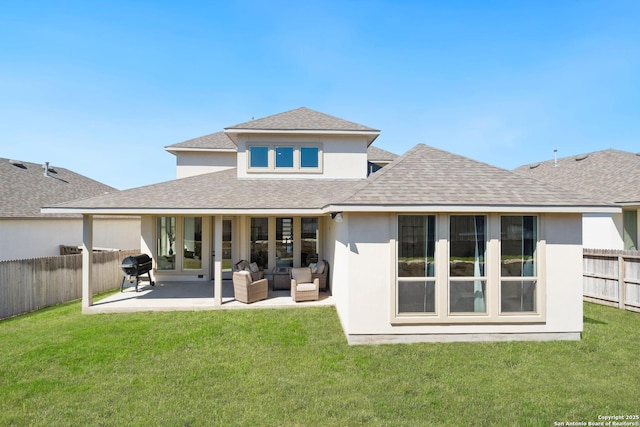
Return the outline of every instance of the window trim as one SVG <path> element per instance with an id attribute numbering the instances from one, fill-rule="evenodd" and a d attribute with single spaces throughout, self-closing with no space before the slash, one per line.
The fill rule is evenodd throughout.
<path id="1" fill-rule="evenodd" d="M 390 240 L 391 269 L 390 310 L 390 324 L 395 325 L 445 325 L 486 324 L 490 325 L 519 324 L 544 324 L 546 320 L 546 284 L 544 279 L 546 275 L 546 243 L 544 233 L 544 215 L 514 212 L 510 213 L 464 212 L 465 215 L 484 215 L 487 219 L 485 265 L 486 289 L 486 313 L 449 313 L 449 250 L 450 230 L 449 218 L 460 213 L 436 213 L 436 245 L 435 256 L 436 302 L 435 313 L 419 313 L 401 314 L 397 312 L 398 296 L 398 279 L 407 279 L 398 277 L 398 218 L 402 213 L 395 214 L 392 223 L 393 236 Z M 501 284 L 500 265 L 500 223 L 502 215 L 513 216 L 536 216 L 538 231 L 537 242 L 537 259 L 536 312 L 501 313 L 500 288 Z M 435 215 L 431 211 L 406 215 Z"/>

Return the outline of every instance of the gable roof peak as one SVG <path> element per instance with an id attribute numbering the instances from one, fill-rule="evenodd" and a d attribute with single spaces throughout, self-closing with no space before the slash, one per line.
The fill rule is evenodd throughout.
<path id="1" fill-rule="evenodd" d="M 318 131 L 322 130 L 339 131 L 358 131 L 379 132 L 379 130 L 363 125 L 333 116 L 305 107 L 299 107 L 299 108 L 230 126 L 225 128 L 225 131 L 230 130 L 283 130 L 287 131 L 296 130 L 305 130 Z"/>

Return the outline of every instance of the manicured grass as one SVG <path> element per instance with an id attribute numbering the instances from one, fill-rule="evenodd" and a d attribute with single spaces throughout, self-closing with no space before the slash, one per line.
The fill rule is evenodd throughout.
<path id="1" fill-rule="evenodd" d="M 0 425 L 113 426 L 278 425 L 341 426 L 364 425 L 414 426 L 419 425 L 501 425 L 537 426 L 569 421 L 598 421 L 598 415 L 639 414 L 640 410 L 640 314 L 586 303 L 584 340 L 576 342 L 472 343 L 365 346 L 347 346 L 334 308 L 144 313 L 82 316 L 77 302 L 0 322 Z"/>

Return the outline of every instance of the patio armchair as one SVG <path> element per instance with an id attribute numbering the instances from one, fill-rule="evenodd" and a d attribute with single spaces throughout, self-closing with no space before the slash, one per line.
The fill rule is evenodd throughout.
<path id="1" fill-rule="evenodd" d="M 267 279 L 260 279 L 254 282 L 249 271 L 238 271 L 233 273 L 234 296 L 236 300 L 245 303 L 250 303 L 265 299 L 268 297 L 268 283 Z"/>
<path id="2" fill-rule="evenodd" d="M 241 260 L 233 266 L 233 272 L 244 271 L 248 271 L 251 275 L 253 281 L 258 281 L 256 280 L 264 279 L 264 271 L 260 269 L 256 263 L 251 263 L 245 260 Z"/>
<path id="3" fill-rule="evenodd" d="M 324 291 L 329 289 L 329 280 L 328 282 L 329 274 L 329 263 L 325 260 L 321 260 L 320 262 L 314 263 L 309 264 L 309 266 L 312 270 L 312 279 L 319 278 L 319 289 Z"/>
<path id="4" fill-rule="evenodd" d="M 302 267 L 300 268 L 291 268 L 291 294 L 292 298 L 295 302 L 308 301 L 314 301 L 319 299 L 319 278 L 312 279 L 312 271 L 310 267 Z"/>

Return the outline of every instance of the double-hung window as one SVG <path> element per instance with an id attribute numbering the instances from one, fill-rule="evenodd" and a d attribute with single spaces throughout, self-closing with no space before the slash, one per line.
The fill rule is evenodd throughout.
<path id="1" fill-rule="evenodd" d="M 397 266 L 397 301 L 396 314 L 421 313 L 435 313 L 436 309 L 435 268 L 435 215 L 400 215 L 398 219 Z"/>
<path id="2" fill-rule="evenodd" d="M 450 217 L 449 280 L 449 313 L 486 313 L 486 305 L 487 301 L 486 288 L 487 280 L 485 264 L 485 255 L 487 246 L 486 233 L 487 217 L 482 215 L 458 215 Z"/>
<path id="3" fill-rule="evenodd" d="M 538 235 L 537 226 L 537 218 L 533 216 L 501 216 L 500 282 L 500 313 L 512 313 L 537 312 L 537 263 L 536 259 Z"/>

